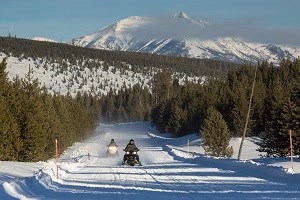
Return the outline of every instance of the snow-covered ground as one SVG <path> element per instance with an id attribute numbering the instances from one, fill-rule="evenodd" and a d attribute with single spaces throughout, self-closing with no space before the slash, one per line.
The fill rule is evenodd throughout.
<path id="1" fill-rule="evenodd" d="M 256 138 L 247 138 L 244 148 L 243 160 L 239 161 L 234 158 L 230 159 L 218 159 L 205 156 L 201 147 L 199 139 L 195 134 L 180 138 L 170 138 L 165 135 L 158 134 L 156 130 L 147 122 L 139 122 L 137 123 L 130 123 L 107 125 L 100 124 L 90 139 L 75 144 L 59 157 L 59 177 L 56 178 L 54 158 L 46 162 L 30 163 L 8 162 L 0 162 L 0 199 L 72 199 L 180 199 L 300 199 L 300 159 L 294 159 L 294 171 L 290 170 L 291 164 L 288 158 L 272 159 L 260 158 L 255 145 Z M 139 154 L 143 166 L 130 167 L 121 165 L 123 154 L 122 150 L 131 138 L 135 140 L 136 145 L 140 148 Z M 106 157 L 106 146 L 113 137 L 119 145 L 119 157 Z M 236 157 L 239 143 L 239 139 L 233 139 L 231 143 L 234 147 Z"/>
<path id="2" fill-rule="evenodd" d="M 92 94 L 90 95 L 98 96 L 101 94 L 106 95 L 111 89 L 114 91 L 118 91 L 125 87 L 129 88 L 137 84 L 141 85 L 142 87 L 151 89 L 151 83 L 153 76 L 158 69 L 152 71 L 146 74 L 141 73 L 137 73 L 131 70 L 126 70 L 122 72 L 114 66 L 110 66 L 108 70 L 104 70 L 103 61 L 99 60 L 92 60 L 98 65 L 91 70 L 80 63 L 73 65 L 66 60 L 64 61 L 68 67 L 66 70 L 61 70 L 62 66 L 58 63 L 53 63 L 45 58 L 39 58 L 35 60 L 31 58 L 19 58 L 11 56 L 8 56 L 0 51 L 0 63 L 6 57 L 7 66 L 6 71 L 10 80 L 13 80 L 17 77 L 24 78 L 31 67 L 33 73 L 33 77 L 38 79 L 41 87 L 45 86 L 52 95 L 54 92 L 65 95 L 69 92 L 74 98 L 78 92 L 84 93 L 85 92 Z M 180 84 L 184 84 L 186 80 L 193 82 L 202 82 L 206 79 L 203 77 L 189 76 L 178 72 L 173 74 L 179 81 Z M 132 67 L 129 63 L 128 66 Z"/>

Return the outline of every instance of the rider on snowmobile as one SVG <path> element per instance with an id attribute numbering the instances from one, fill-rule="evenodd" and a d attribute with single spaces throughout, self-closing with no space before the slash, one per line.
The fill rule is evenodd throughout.
<path id="1" fill-rule="evenodd" d="M 126 152 L 137 152 L 139 150 L 134 143 L 134 141 L 132 138 L 127 145 L 124 150 Z M 127 159 L 128 155 L 128 154 L 125 154 L 123 160 L 124 164 Z M 136 154 L 136 159 L 139 163 L 139 156 L 140 155 Z"/>
<path id="2" fill-rule="evenodd" d="M 115 139 L 111 139 L 110 143 L 107 145 L 108 148 L 106 152 L 106 155 L 113 155 L 117 154 L 118 156 L 118 152 L 117 148 L 118 146 L 114 140 Z"/>
<path id="3" fill-rule="evenodd" d="M 113 146 L 118 147 L 118 146 L 114 140 L 115 139 L 111 139 L 110 144 L 109 142 L 108 147 Z"/>

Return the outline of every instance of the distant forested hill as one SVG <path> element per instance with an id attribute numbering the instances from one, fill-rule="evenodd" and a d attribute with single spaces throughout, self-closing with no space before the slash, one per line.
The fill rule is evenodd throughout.
<path id="1" fill-rule="evenodd" d="M 26 58 L 30 57 L 34 59 L 41 58 L 46 58 L 51 61 L 59 61 L 67 59 L 72 64 L 78 64 L 78 62 L 84 59 L 96 59 L 101 61 L 110 66 L 114 66 L 118 68 L 122 68 L 131 66 L 133 70 L 138 72 L 153 68 L 158 68 L 169 69 L 172 71 L 179 73 L 184 73 L 188 75 L 199 76 L 226 76 L 230 68 L 238 66 L 239 65 L 233 63 L 206 59 L 195 59 L 179 57 L 174 57 L 140 53 L 114 51 L 100 50 L 78 47 L 66 44 L 37 41 L 10 37 L 0 37 L 0 51 L 8 55 L 20 58 Z M 87 67 L 93 67 L 93 62 L 87 62 Z"/>

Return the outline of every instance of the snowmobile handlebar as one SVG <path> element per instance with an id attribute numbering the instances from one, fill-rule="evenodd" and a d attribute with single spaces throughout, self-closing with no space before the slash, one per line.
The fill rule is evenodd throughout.
<path id="1" fill-rule="evenodd" d="M 123 151 L 127 152 L 137 152 L 141 149 L 136 148 L 138 149 L 136 149 L 133 151 L 132 150 L 130 151 L 123 149 Z"/>

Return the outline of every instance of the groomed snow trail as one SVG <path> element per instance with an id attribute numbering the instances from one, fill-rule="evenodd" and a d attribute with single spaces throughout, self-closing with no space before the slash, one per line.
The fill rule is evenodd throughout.
<path id="1" fill-rule="evenodd" d="M 300 182 L 299 175 L 291 175 L 283 173 L 279 168 L 264 166 L 260 166 L 247 162 L 239 162 L 228 159 L 210 159 L 197 154 L 189 159 L 179 156 L 187 153 L 180 148 L 185 143 L 177 139 L 168 139 L 158 136 L 148 123 L 144 122 L 109 125 L 100 125 L 97 129 L 95 135 L 89 140 L 76 144 L 67 150 L 59 159 L 59 179 L 55 175 L 55 165 L 54 160 L 49 161 L 37 175 L 29 178 L 19 179 L 4 183 L 2 188 L 8 195 L 21 199 L 120 199 L 124 200 L 139 199 L 209 199 L 300 199 Z M 123 149 L 130 139 L 134 139 L 136 144 L 140 149 L 139 153 L 142 166 L 122 166 Z M 106 146 L 113 137 L 119 146 L 119 157 L 106 157 Z"/>

